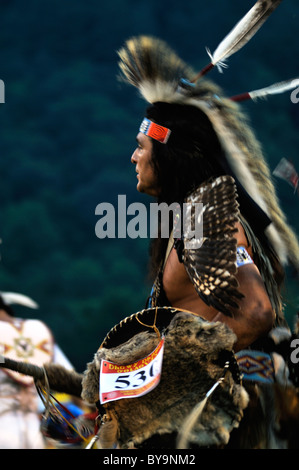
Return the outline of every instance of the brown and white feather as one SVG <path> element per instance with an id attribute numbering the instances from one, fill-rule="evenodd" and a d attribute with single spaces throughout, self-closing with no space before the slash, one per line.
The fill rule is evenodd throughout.
<path id="1" fill-rule="evenodd" d="M 186 202 L 190 204 L 203 203 L 202 225 L 204 242 L 200 248 L 190 249 L 185 242 L 183 253 L 183 262 L 187 272 L 198 294 L 207 305 L 212 306 L 227 315 L 231 316 L 231 308 L 239 308 L 238 302 L 243 296 L 238 290 L 236 258 L 237 241 L 234 235 L 236 231 L 235 225 L 238 220 L 239 212 L 236 187 L 233 178 L 229 176 L 223 176 L 202 185 L 187 198 Z M 190 227 L 194 227 L 196 223 L 194 210 L 192 214 Z M 189 233 L 183 234 L 188 239 Z"/>

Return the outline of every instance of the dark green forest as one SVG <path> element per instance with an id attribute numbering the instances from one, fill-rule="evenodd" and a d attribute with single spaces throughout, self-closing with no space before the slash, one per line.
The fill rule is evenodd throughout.
<path id="1" fill-rule="evenodd" d="M 0 0 L 0 78 L 5 84 L 5 103 L 0 104 L 0 236 L 1 240 L 0 290 L 18 292 L 31 296 L 41 307 L 36 313 L 18 307 L 15 312 L 22 316 L 37 316 L 49 325 L 58 343 L 78 370 L 84 370 L 109 329 L 125 317 L 143 308 L 150 289 L 147 273 L 149 239 L 98 239 L 95 233 L 96 221 L 95 208 L 101 201 L 116 204 L 118 195 L 126 195 L 128 204 L 135 202 L 149 203 L 146 196 L 137 193 L 135 170 L 130 160 L 135 144 L 135 138 L 145 105 L 135 91 L 118 80 L 117 51 L 129 37 L 139 34 L 149 34 L 166 40 L 190 65 L 199 70 L 210 61 L 205 48 L 215 49 L 220 41 L 253 4 L 253 0 L 170 1 L 114 0 L 107 2 L 91 0 Z M 298 76 L 299 43 L 297 37 L 299 18 L 298 0 L 285 0 L 249 44 L 228 60 L 229 67 L 221 74 L 215 69 L 208 76 L 219 84 L 228 96 L 262 87 Z M 246 102 L 242 106 L 249 116 L 272 171 L 283 156 L 292 160 L 299 172 L 298 144 L 299 104 L 291 102 L 290 93 L 255 102 Z M 275 179 L 279 198 L 293 228 L 299 235 L 299 196 L 284 180 Z M 287 320 L 291 323 L 299 308 L 298 281 L 288 268 L 285 299 Z"/>

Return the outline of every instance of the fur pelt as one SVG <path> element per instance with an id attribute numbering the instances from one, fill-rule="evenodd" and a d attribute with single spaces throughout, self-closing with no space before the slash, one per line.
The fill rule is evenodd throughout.
<path id="1" fill-rule="evenodd" d="M 211 323 L 189 313 L 181 312 L 175 315 L 165 332 L 165 345 L 161 380 L 157 387 L 149 393 L 138 398 L 117 400 L 103 405 L 106 411 L 105 422 L 101 427 L 99 435 L 102 447 L 111 447 L 116 444 L 122 449 L 133 445 L 137 446 L 155 435 L 170 435 L 179 432 L 183 423 L 196 404 L 201 401 L 209 390 L 223 374 L 222 352 L 231 351 L 236 338 L 233 332 L 225 325 L 219 322 Z M 231 430 L 239 424 L 248 401 L 248 397 L 243 387 L 235 382 L 229 371 L 224 380 L 208 400 L 188 439 L 191 445 L 201 446 L 222 445 L 228 442 Z M 142 331 L 124 343 L 110 349 L 102 347 L 97 352 L 92 363 L 88 364 L 82 383 L 82 399 L 93 404 L 99 400 L 99 373 L 101 360 L 105 359 L 121 365 L 128 365 L 152 352 L 158 344 L 157 334 L 151 331 Z"/>
<path id="2" fill-rule="evenodd" d="M 36 382 L 38 382 L 44 386 L 48 384 L 51 389 L 55 391 L 69 394 L 77 397 L 81 397 L 82 388 L 81 383 L 83 375 L 73 370 L 66 369 L 64 366 L 58 364 L 46 363 L 42 367 L 22 361 L 17 361 L 1 356 L 0 357 L 0 368 L 11 370 L 34 378 Z M 4 361 L 1 361 L 2 357 Z"/>
<path id="3" fill-rule="evenodd" d="M 56 392 L 66 393 L 79 398 L 81 397 L 82 387 L 81 382 L 84 375 L 73 370 L 69 370 L 62 366 L 58 364 L 45 364 L 44 367 L 49 382 L 50 388 Z"/>

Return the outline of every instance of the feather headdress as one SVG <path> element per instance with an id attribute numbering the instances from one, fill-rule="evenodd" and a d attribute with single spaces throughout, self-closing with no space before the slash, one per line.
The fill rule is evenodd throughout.
<path id="1" fill-rule="evenodd" d="M 165 42 L 155 38 L 145 36 L 129 39 L 119 53 L 120 60 L 119 64 L 124 80 L 137 88 L 144 99 L 151 104 L 162 101 L 167 103 L 190 105 L 198 108 L 206 114 L 212 124 L 224 151 L 227 162 L 232 171 L 232 175 L 238 180 L 249 196 L 269 218 L 271 222 L 266 230 L 266 236 L 276 252 L 282 264 L 286 264 L 290 259 L 299 272 L 299 245 L 294 233 L 287 223 L 286 218 L 280 207 L 271 177 L 271 173 L 263 155 L 261 148 L 238 104 L 232 99 L 224 97 L 219 87 L 204 78 L 195 83 L 206 71 L 198 76 L 193 71 Z M 275 9 L 280 4 L 281 0 L 259 0 L 253 8 L 222 42 L 214 53 L 212 62 L 213 66 L 226 59 L 246 44 Z M 257 97 L 283 92 L 295 86 L 298 82 L 293 80 L 285 82 L 254 92 L 243 94 L 243 99 L 253 99 Z"/>

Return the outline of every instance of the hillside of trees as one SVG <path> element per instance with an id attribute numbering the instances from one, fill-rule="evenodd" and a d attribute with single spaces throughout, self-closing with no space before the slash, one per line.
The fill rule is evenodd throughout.
<path id="1" fill-rule="evenodd" d="M 167 41 L 183 59 L 199 70 L 210 61 L 205 48 L 213 50 L 245 12 L 254 4 L 254 0 L 221 0 L 180 2 L 175 0 L 156 1 L 116 0 L 106 2 L 75 0 L 2 0 L 0 4 L 0 78 L 5 84 L 5 103 L 0 105 L 0 236 L 1 240 L 0 291 L 15 291 L 31 296 L 41 306 L 37 312 L 17 307 L 17 314 L 24 316 L 37 316 L 49 325 L 61 347 L 78 370 L 82 371 L 93 356 L 109 329 L 125 317 L 143 308 L 150 289 L 147 273 L 149 239 L 99 239 L 94 232 L 97 219 L 95 208 L 100 202 L 109 202 L 117 206 L 117 195 L 126 195 L 128 205 L 132 202 L 149 202 L 146 196 L 137 193 L 135 170 L 130 160 L 135 144 L 135 138 L 145 105 L 135 91 L 118 80 L 117 51 L 129 37 L 140 34 L 157 36 Z M 299 43 L 296 39 L 299 21 L 299 3 L 295 0 L 288 0 L 282 4 L 249 44 L 231 58 L 223 74 L 213 70 L 209 77 L 217 82 L 228 96 L 262 87 L 298 76 Z M 289 93 L 257 102 L 246 102 L 243 106 L 262 145 L 272 172 L 282 157 L 292 160 L 299 172 L 298 144 L 299 104 L 291 102 Z M 280 202 L 294 230 L 299 234 L 299 195 L 283 180 L 275 179 Z M 288 268 L 286 288 L 286 315 L 290 324 L 299 308 L 298 281 Z"/>

